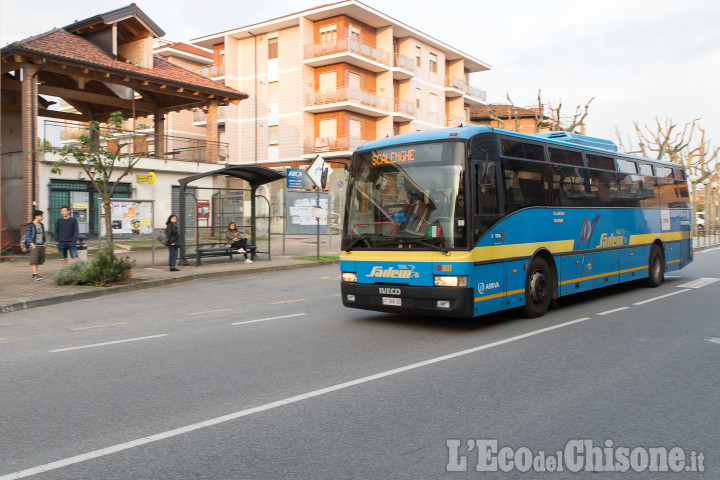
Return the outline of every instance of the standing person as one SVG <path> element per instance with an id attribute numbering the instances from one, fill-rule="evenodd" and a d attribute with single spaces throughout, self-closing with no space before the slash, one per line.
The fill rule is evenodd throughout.
<path id="1" fill-rule="evenodd" d="M 178 257 L 178 250 L 181 245 L 180 241 L 179 228 L 177 224 L 177 216 L 171 213 L 166 223 L 166 233 L 168 241 L 167 244 L 169 251 L 169 266 L 170 271 L 180 271 L 176 268 L 176 264 Z"/>
<path id="2" fill-rule="evenodd" d="M 234 222 L 230 222 L 228 226 L 228 230 L 226 232 L 226 238 L 230 244 L 231 248 L 237 249 L 237 252 L 244 254 L 245 259 L 245 263 L 253 263 L 253 261 L 249 258 L 245 249 L 248 241 L 247 236 L 247 232 L 242 232 L 238 230 Z"/>
<path id="3" fill-rule="evenodd" d="M 57 243 L 58 251 L 61 259 L 62 265 L 68 264 L 68 251 L 73 261 L 77 260 L 78 256 L 76 243 L 78 238 L 79 232 L 77 219 L 71 216 L 69 206 L 61 206 L 61 217 L 56 221 L 55 230 L 55 239 Z"/>
<path id="4" fill-rule="evenodd" d="M 45 247 L 46 235 L 44 226 L 42 222 L 44 214 L 43 210 L 34 210 L 33 215 L 33 221 L 27 224 L 25 235 L 25 241 L 30 247 L 30 263 L 32 274 L 32 279 L 38 281 L 44 279 L 38 273 L 38 266 L 45 263 Z"/>

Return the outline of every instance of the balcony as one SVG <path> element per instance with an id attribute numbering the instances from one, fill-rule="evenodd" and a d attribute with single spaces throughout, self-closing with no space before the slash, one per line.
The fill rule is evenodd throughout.
<path id="1" fill-rule="evenodd" d="M 368 44 L 353 40 L 349 37 L 344 37 L 333 41 L 320 42 L 304 46 L 304 63 L 309 66 L 316 67 L 324 66 L 339 63 L 347 63 L 358 66 L 373 72 L 384 72 L 390 70 L 390 53 Z"/>
<path id="2" fill-rule="evenodd" d="M 225 142 L 215 142 L 188 137 L 165 135 L 156 135 L 146 130 L 118 133 L 113 129 L 100 126 L 98 142 L 110 152 L 117 152 L 122 145 L 121 153 L 138 154 L 147 152 L 150 157 L 181 161 L 208 162 L 208 152 L 212 151 L 216 152 L 216 158 L 209 160 L 213 163 L 225 161 L 229 158 L 229 145 Z M 86 124 L 74 122 L 65 122 L 45 119 L 43 143 L 57 149 L 67 145 L 78 145 L 80 136 L 90 135 L 90 131 Z M 160 150 L 165 153 L 161 156 L 156 156 L 156 150 Z M 156 149 L 156 142 L 160 142 L 163 148 Z"/>
<path id="3" fill-rule="evenodd" d="M 393 117 L 394 122 L 406 122 L 413 121 L 415 117 L 415 106 L 414 102 L 410 102 L 396 98 L 394 106 Z"/>
<path id="4" fill-rule="evenodd" d="M 343 136 L 341 137 L 329 137 L 305 138 L 303 148 L 303 155 L 332 152 L 348 154 L 363 143 L 370 140 L 357 137 Z"/>
<path id="5" fill-rule="evenodd" d="M 376 117 L 381 117 L 391 115 L 390 99 L 375 94 L 371 92 L 361 90 L 349 87 L 342 87 L 337 89 L 318 91 L 306 94 L 304 110 L 311 113 L 320 113 L 341 110 L 345 110 Z"/>
<path id="6" fill-rule="evenodd" d="M 208 78 L 216 78 L 225 76 L 225 67 L 224 63 L 215 65 L 211 65 L 203 68 L 193 70 L 194 73 L 201 75 Z"/>
<path id="7" fill-rule="evenodd" d="M 205 111 L 201 108 L 193 108 L 193 124 L 200 124 L 198 126 L 202 126 L 206 124 L 206 119 L 207 115 Z M 217 113 L 217 121 L 220 125 L 225 123 L 226 117 L 226 106 L 218 106 Z"/>
<path id="8" fill-rule="evenodd" d="M 487 93 L 480 89 L 470 86 L 463 78 L 447 76 L 445 87 L 446 97 L 451 98 L 463 96 L 467 103 L 474 105 L 485 105 L 487 98 Z"/>
<path id="9" fill-rule="evenodd" d="M 395 53 L 394 55 L 393 74 L 393 78 L 396 80 L 406 80 L 412 78 L 415 74 L 415 60 L 408 57 L 404 55 Z"/>
<path id="10" fill-rule="evenodd" d="M 458 127 L 462 125 L 468 125 L 469 123 L 465 118 L 457 116 L 450 115 L 446 117 L 446 126 L 449 127 Z"/>

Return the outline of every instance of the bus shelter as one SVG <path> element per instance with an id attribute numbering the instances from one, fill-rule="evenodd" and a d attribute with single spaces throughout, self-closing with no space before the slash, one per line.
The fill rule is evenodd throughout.
<path id="1" fill-rule="evenodd" d="M 179 264 L 188 265 L 187 257 L 197 257 L 202 254 L 200 246 L 215 242 L 224 244 L 223 237 L 229 219 L 239 225 L 238 217 L 249 219 L 251 245 L 257 245 L 257 191 L 260 186 L 285 178 L 285 174 L 265 167 L 249 165 L 247 166 L 231 166 L 217 170 L 185 177 L 179 180 L 179 226 L 181 242 Z M 231 177 L 247 181 L 249 188 L 198 187 L 191 184 L 201 179 L 213 176 Z M 270 237 L 269 218 L 268 220 L 268 255 Z M 201 190 L 210 190 L 209 195 L 200 195 Z M 241 206 L 249 202 L 249 213 Z M 225 212 L 224 205 L 230 205 L 230 213 Z M 262 197 L 267 201 L 269 211 L 270 204 L 269 199 Z M 249 199 L 245 198 L 245 193 L 249 193 Z"/>

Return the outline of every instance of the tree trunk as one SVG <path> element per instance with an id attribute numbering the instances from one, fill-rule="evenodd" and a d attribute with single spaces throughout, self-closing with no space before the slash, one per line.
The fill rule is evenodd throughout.
<path id="1" fill-rule="evenodd" d="M 108 247 L 113 247 L 113 238 L 112 223 L 111 210 L 111 206 L 108 200 L 104 200 L 103 206 L 105 214 L 105 219 L 106 237 Z"/>

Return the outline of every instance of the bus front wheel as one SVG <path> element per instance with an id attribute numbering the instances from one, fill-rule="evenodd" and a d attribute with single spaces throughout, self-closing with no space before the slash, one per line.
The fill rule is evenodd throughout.
<path id="1" fill-rule="evenodd" d="M 539 317 L 545 314 L 552 299 L 553 285 L 553 277 L 547 261 L 541 257 L 536 257 L 531 262 L 527 272 L 525 287 L 525 311 L 528 316 L 532 318 Z"/>
<path id="2" fill-rule="evenodd" d="M 648 277 L 646 280 L 646 285 L 653 288 L 657 287 L 664 281 L 664 255 L 659 245 L 653 244 L 649 256 L 649 266 Z"/>

